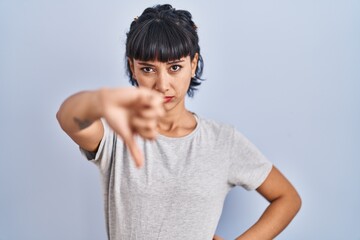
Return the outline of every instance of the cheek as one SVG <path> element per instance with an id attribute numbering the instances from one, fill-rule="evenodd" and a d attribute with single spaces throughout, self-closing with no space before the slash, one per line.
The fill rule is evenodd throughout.
<path id="1" fill-rule="evenodd" d="M 136 79 L 139 86 L 146 87 L 151 87 L 153 81 L 151 77 L 147 76 L 143 76 L 145 75 L 140 71 L 137 71 L 135 70 L 134 78 Z"/>
<path id="2" fill-rule="evenodd" d="M 153 84 L 150 80 L 149 82 L 149 79 L 145 79 L 139 78 L 137 81 L 139 86 L 148 88 L 152 88 Z"/>
<path id="3" fill-rule="evenodd" d="M 175 81 L 177 84 L 178 89 L 181 89 L 183 93 L 184 92 L 187 92 L 188 89 L 191 81 L 191 72 L 189 73 L 190 72 L 185 72 L 180 75 L 182 76 L 179 76 L 178 80 L 175 80 Z"/>
<path id="4" fill-rule="evenodd" d="M 191 79 L 192 77 L 192 73 L 190 69 L 189 71 L 187 71 L 184 77 L 186 81 L 184 81 L 188 84 L 190 84 Z"/>

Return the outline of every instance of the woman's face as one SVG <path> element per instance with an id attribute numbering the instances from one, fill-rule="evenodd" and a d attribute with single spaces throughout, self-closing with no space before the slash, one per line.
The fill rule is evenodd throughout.
<path id="1" fill-rule="evenodd" d="M 177 60 L 166 62 L 153 61 L 129 60 L 130 65 L 133 75 L 133 77 L 137 82 L 140 87 L 144 87 L 158 91 L 164 95 L 164 107 L 166 111 L 168 111 L 177 107 L 184 107 L 184 100 L 191 81 L 191 77 L 195 75 L 198 59 L 198 55 L 197 53 L 191 61 L 190 56 L 184 57 Z"/>

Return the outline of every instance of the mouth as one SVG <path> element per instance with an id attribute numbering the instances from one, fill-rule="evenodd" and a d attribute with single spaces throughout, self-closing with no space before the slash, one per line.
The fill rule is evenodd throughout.
<path id="1" fill-rule="evenodd" d="M 171 101 L 174 97 L 172 96 L 165 96 L 164 99 L 164 103 L 167 103 Z"/>

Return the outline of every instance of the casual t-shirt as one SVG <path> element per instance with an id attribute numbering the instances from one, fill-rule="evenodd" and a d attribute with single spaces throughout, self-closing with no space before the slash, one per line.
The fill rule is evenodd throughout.
<path id="1" fill-rule="evenodd" d="M 272 165 L 251 142 L 231 126 L 202 118 L 195 115 L 197 120 L 197 126 L 191 133 L 183 137 L 176 138 L 159 135 L 156 140 L 150 141 L 138 137 L 136 141 L 142 150 L 145 157 L 143 168 L 137 169 L 128 149 L 103 119 L 104 135 L 96 154 L 81 150 L 86 157 L 97 165 L 101 173 L 103 186 L 106 223 L 108 236 L 112 240 L 134 240 L 147 239 L 175 240 L 179 239 L 211 240 L 215 232 L 222 210 L 225 197 L 232 187 L 241 186 L 248 190 L 255 189 L 261 185 L 271 170 Z"/>

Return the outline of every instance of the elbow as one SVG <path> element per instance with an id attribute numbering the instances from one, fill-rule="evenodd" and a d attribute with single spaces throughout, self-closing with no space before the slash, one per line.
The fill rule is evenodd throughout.
<path id="1" fill-rule="evenodd" d="M 57 111 L 56 116 L 56 118 L 61 128 L 64 130 L 64 125 L 62 121 L 63 119 L 62 114 L 63 116 L 61 109 L 61 108 Z"/>
<path id="2" fill-rule="evenodd" d="M 294 212 L 294 216 L 295 215 L 300 211 L 302 204 L 302 200 L 300 196 L 297 191 L 295 191 L 291 194 L 291 198 L 289 199 L 291 204 L 292 211 Z"/>
<path id="3" fill-rule="evenodd" d="M 60 123 L 60 110 L 58 110 L 56 114 L 56 118 L 59 123 Z"/>
<path id="4" fill-rule="evenodd" d="M 287 212 L 291 214 L 294 218 L 300 210 L 302 205 L 302 200 L 299 194 L 298 193 L 294 188 L 293 190 L 289 192 L 281 197 L 277 198 L 280 202 L 281 200 L 285 207 L 286 205 Z"/>
<path id="5" fill-rule="evenodd" d="M 299 194 L 297 192 L 294 200 L 296 208 L 296 212 L 297 214 L 300 210 L 302 205 L 302 200 Z"/>

